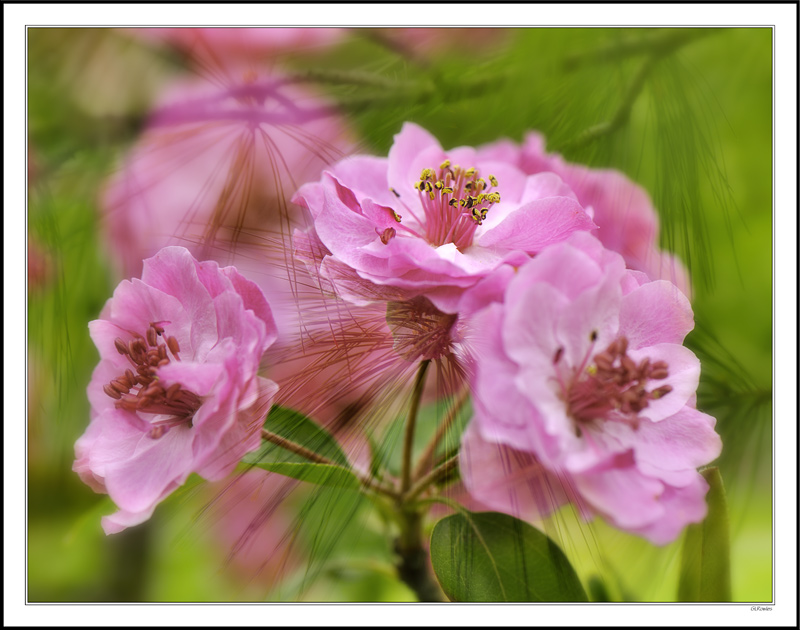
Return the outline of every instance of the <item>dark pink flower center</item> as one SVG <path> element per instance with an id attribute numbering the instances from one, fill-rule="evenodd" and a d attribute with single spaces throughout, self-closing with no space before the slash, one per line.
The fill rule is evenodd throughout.
<path id="1" fill-rule="evenodd" d="M 492 205 L 500 202 L 500 193 L 492 190 L 498 186 L 497 179 L 492 175 L 488 176 L 489 184 L 480 175 L 476 168 L 463 168 L 457 165 L 451 166 L 450 160 L 445 160 L 438 169 L 426 168 L 421 172 L 420 181 L 415 184 L 425 216 L 420 222 L 424 227 L 426 241 L 436 246 L 452 243 L 460 250 L 470 246 L 477 226 L 481 225 Z"/>
<path id="2" fill-rule="evenodd" d="M 104 392 L 114 400 L 117 408 L 149 414 L 168 415 L 168 419 L 155 422 L 149 437 L 158 438 L 169 428 L 178 424 L 189 423 L 202 402 L 197 395 L 184 389 L 177 383 L 166 388 L 158 379 L 158 369 L 171 362 L 170 354 L 174 360 L 179 361 L 180 348 L 176 337 L 164 336 L 164 329 L 158 321 L 150 324 L 145 336 L 132 332 L 133 339 L 126 343 L 120 336 L 115 339 L 115 346 L 119 353 L 127 357 L 134 369 L 126 369 L 125 373 L 104 386 Z"/>
<path id="3" fill-rule="evenodd" d="M 671 385 L 664 385 L 651 391 L 645 389 L 650 379 L 659 380 L 668 377 L 668 365 L 663 361 L 651 362 L 646 358 L 637 363 L 627 355 L 628 340 L 623 336 L 613 341 L 605 350 L 593 356 L 592 363 L 584 369 L 583 365 L 566 381 L 560 378 L 562 397 L 566 402 L 569 414 L 576 422 L 576 432 L 580 433 L 580 425 L 599 419 L 617 418 L 629 422 L 635 429 L 638 425 L 638 414 L 649 405 L 649 401 L 660 398 L 672 391 Z M 558 365 L 562 352 L 558 351 L 553 362 Z M 597 336 L 593 332 L 592 341 Z"/>

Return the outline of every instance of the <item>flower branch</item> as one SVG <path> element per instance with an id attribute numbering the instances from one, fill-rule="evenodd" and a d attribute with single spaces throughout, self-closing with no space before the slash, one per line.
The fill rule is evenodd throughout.
<path id="1" fill-rule="evenodd" d="M 263 439 L 310 461 L 319 464 L 338 467 L 342 467 L 337 463 L 296 443 L 270 431 L 262 428 L 261 435 Z M 367 488 L 395 499 L 399 496 L 395 489 L 384 485 L 373 479 L 355 470 L 351 470 L 354 476 Z"/>
<path id="2" fill-rule="evenodd" d="M 424 492 L 426 489 L 450 473 L 458 464 L 458 456 L 456 455 L 432 470 L 426 475 L 418 480 L 402 497 L 403 502 L 411 502 Z"/>
<path id="3" fill-rule="evenodd" d="M 411 487 L 411 462 L 415 429 L 417 416 L 419 409 L 426 375 L 430 360 L 425 360 L 420 363 L 412 392 L 411 405 L 405 429 L 402 456 L 401 483 L 401 492 L 404 493 Z"/>
<path id="4" fill-rule="evenodd" d="M 420 479 L 430 465 L 433 460 L 436 449 L 444 436 L 450 428 L 469 397 L 469 390 L 465 389 L 457 398 L 438 428 L 419 460 L 413 474 L 413 479 Z"/>

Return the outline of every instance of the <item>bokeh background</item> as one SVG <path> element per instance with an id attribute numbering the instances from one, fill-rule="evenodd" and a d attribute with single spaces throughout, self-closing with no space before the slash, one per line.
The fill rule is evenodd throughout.
<path id="1" fill-rule="evenodd" d="M 697 406 L 716 417 L 725 448 L 719 462 L 731 512 L 731 564 L 734 602 L 772 601 L 772 219 L 772 30 L 768 28 L 692 29 L 525 29 L 349 29 L 333 43 L 298 44 L 258 61 L 314 78 L 315 88 L 335 102 L 355 134 L 359 151 L 384 155 L 404 120 L 419 123 L 436 135 L 444 147 L 481 144 L 506 137 L 518 142 L 529 129 L 545 133 L 548 150 L 593 167 L 617 167 L 648 190 L 661 217 L 661 246 L 678 254 L 690 269 L 697 326 L 687 342 L 704 363 Z M 71 470 L 74 444 L 89 422 L 85 389 L 98 356 L 86 329 L 122 277 L 101 226 L 100 191 L 138 137 L 159 94 L 175 78 L 192 75 L 211 80 L 176 48 L 126 29 L 32 28 L 28 30 L 28 120 L 27 595 L 30 602 L 169 601 L 411 601 L 411 592 L 393 575 L 391 550 L 382 519 L 360 503 L 339 511 L 333 498 L 304 507 L 307 490 L 295 486 L 268 520 L 262 508 L 278 490 L 261 479 L 211 486 L 196 481 L 164 502 L 146 524 L 106 538 L 98 518 L 111 510 L 107 500 L 88 489 Z M 681 540 L 660 549 L 596 522 L 587 527 L 564 516 L 558 523 L 559 541 L 586 584 L 599 577 L 616 601 L 675 601 Z M 308 523 L 286 555 L 280 552 L 298 517 Z M 313 551 L 321 544 L 331 551 L 321 561 Z M 241 542 L 244 530 L 258 532 Z"/>

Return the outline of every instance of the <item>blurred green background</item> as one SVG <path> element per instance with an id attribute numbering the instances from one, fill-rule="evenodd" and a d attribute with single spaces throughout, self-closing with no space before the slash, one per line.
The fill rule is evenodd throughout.
<path id="1" fill-rule="evenodd" d="M 387 44 L 396 33 L 352 29 L 345 40 L 321 54 L 287 51 L 278 62 L 298 72 L 313 70 L 363 138 L 362 150 L 384 155 L 404 120 L 416 121 L 436 135 L 444 147 L 491 142 L 503 136 L 519 142 L 527 130 L 544 132 L 548 149 L 579 163 L 620 169 L 649 191 L 661 216 L 661 246 L 677 253 L 691 269 L 697 327 L 687 342 L 704 362 L 697 406 L 716 417 L 725 448 L 719 462 L 731 510 L 733 600 L 760 602 L 772 600 L 772 30 L 764 28 L 683 30 L 659 29 L 551 29 L 450 32 L 441 46 L 416 47 L 417 35 L 399 35 L 400 46 Z M 213 508 L 204 509 L 225 486 L 190 485 L 163 503 L 148 523 L 111 537 L 103 536 L 98 515 L 111 512 L 108 500 L 95 494 L 72 473 L 73 445 L 89 422 L 85 389 L 98 356 L 86 329 L 118 282 L 98 228 L 98 190 L 136 138 L 152 103 L 169 79 L 188 72 L 181 56 L 114 29 L 28 29 L 29 249 L 28 324 L 28 601 L 246 601 L 250 600 L 359 601 L 410 601 L 412 595 L 391 571 L 391 551 L 381 518 L 359 502 L 336 514 L 335 497 L 317 496 L 296 543 L 300 561 L 271 570 L 281 581 L 228 559 L 234 541 L 219 534 Z M 597 522 L 581 525 L 564 512 L 552 527 L 585 583 L 598 575 L 614 598 L 629 601 L 675 601 L 680 541 L 660 549 Z M 302 556 L 322 541 L 331 553 L 308 574 Z M 297 489 L 281 508 L 292 518 L 301 513 L 306 490 Z M 383 78 L 381 84 L 347 81 L 345 72 Z"/>

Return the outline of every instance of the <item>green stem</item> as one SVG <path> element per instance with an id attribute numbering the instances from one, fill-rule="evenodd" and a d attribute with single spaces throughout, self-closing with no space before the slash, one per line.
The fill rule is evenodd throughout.
<path id="1" fill-rule="evenodd" d="M 411 403 L 408 417 L 405 428 L 402 457 L 401 480 L 401 493 L 407 492 L 411 485 L 411 463 L 415 430 L 416 422 L 423 392 L 426 373 L 431 360 L 425 360 L 420 363 L 412 392 Z"/>
<path id="2" fill-rule="evenodd" d="M 404 502 L 410 502 L 415 499 L 431 485 L 451 471 L 458 463 L 458 456 L 456 455 L 446 461 L 423 477 L 418 480 L 416 484 L 405 493 L 402 498 Z"/>
<path id="3" fill-rule="evenodd" d="M 422 523 L 423 513 L 418 509 L 408 510 L 400 503 L 399 512 L 402 519 L 401 532 L 395 543 L 395 549 L 399 556 L 399 561 L 397 565 L 398 574 L 402 581 L 412 589 L 417 596 L 420 602 L 439 602 L 446 601 L 438 584 L 431 574 L 429 567 L 428 552 L 422 544 Z"/>
<path id="4" fill-rule="evenodd" d="M 438 445 L 452 424 L 465 403 L 469 397 L 469 389 L 465 389 L 458 397 L 444 419 L 439 426 L 434 436 L 421 456 L 415 469 L 413 475 L 413 479 L 420 479 L 432 462 Z"/>
<path id="5" fill-rule="evenodd" d="M 403 444 L 400 495 L 395 503 L 400 531 L 395 543 L 395 549 L 399 557 L 397 567 L 399 576 L 414 592 L 421 602 L 443 601 L 441 590 L 430 572 L 428 565 L 428 553 L 423 544 L 422 527 L 424 512 L 418 505 L 410 505 L 404 494 L 411 488 L 412 455 L 416 422 L 430 359 L 420 363 L 412 390 L 410 407 L 405 429 Z"/>

